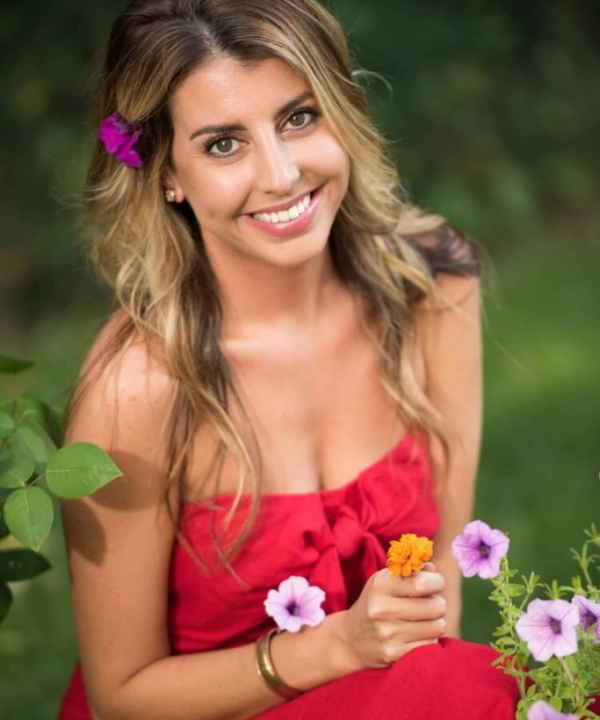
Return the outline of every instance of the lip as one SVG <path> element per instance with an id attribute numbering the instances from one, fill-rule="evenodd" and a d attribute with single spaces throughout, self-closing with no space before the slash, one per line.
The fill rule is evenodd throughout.
<path id="1" fill-rule="evenodd" d="M 283 204 L 276 206 L 272 206 L 258 210 L 254 211 L 251 213 L 246 213 L 246 215 L 249 215 L 261 213 L 267 213 L 283 211 L 288 209 L 292 207 L 302 200 L 306 195 L 310 193 L 315 192 L 315 189 L 306 191 L 295 198 Z"/>
<path id="2" fill-rule="evenodd" d="M 322 186 L 312 191 L 310 204 L 305 212 L 297 218 L 287 222 L 267 223 L 259 220 L 248 214 L 243 216 L 243 220 L 266 233 L 276 237 L 288 237 L 299 233 L 306 229 L 311 223 L 318 209 L 320 202 Z"/>

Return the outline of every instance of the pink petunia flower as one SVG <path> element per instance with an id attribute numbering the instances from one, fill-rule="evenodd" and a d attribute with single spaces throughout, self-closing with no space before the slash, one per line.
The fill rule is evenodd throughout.
<path id="1" fill-rule="evenodd" d="M 507 536 L 499 530 L 493 529 L 483 521 L 475 520 L 466 525 L 462 535 L 457 536 L 453 541 L 451 547 L 453 556 L 457 559 L 463 576 L 470 577 L 477 575 L 481 578 L 488 579 L 496 576 L 499 572 L 501 559 L 507 554 L 510 542 Z"/>
<path id="2" fill-rule="evenodd" d="M 273 617 L 279 628 L 292 632 L 300 631 L 301 625 L 316 626 L 322 623 L 326 615 L 320 606 L 326 597 L 323 590 L 316 586 L 310 586 L 305 577 L 291 576 L 286 580 L 281 582 L 277 590 L 270 590 L 264 603 L 265 609 L 268 615 Z"/>
<path id="3" fill-rule="evenodd" d="M 141 135 L 141 131 L 134 128 L 133 125 L 125 121 L 119 113 L 115 113 L 106 117 L 101 123 L 98 134 L 99 139 L 105 144 L 106 151 L 114 155 L 122 162 L 129 167 L 136 168 L 140 168 L 144 165 L 137 151 L 134 146 Z"/>
<path id="4" fill-rule="evenodd" d="M 529 710 L 527 716 L 527 720 L 577 720 L 577 716 L 573 714 L 565 714 L 556 710 L 550 705 L 543 700 L 539 700 L 532 705 Z"/>
<path id="5" fill-rule="evenodd" d="M 529 603 L 526 613 L 518 619 L 515 628 L 519 637 L 526 642 L 529 650 L 537 661 L 544 662 L 552 656 L 561 657 L 575 653 L 578 647 L 576 632 L 576 628 L 579 623 L 579 613 L 576 606 L 564 600 L 544 600 L 536 599 Z"/>
<path id="6" fill-rule="evenodd" d="M 575 595 L 572 601 L 579 611 L 580 622 L 585 632 L 595 625 L 594 638 L 596 642 L 600 642 L 600 634 L 599 630 L 600 624 L 600 603 L 589 600 L 583 596 L 579 595 Z"/>

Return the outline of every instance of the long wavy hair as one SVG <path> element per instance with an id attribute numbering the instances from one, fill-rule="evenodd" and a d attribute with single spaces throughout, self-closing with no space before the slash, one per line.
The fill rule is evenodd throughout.
<path id="1" fill-rule="evenodd" d="M 438 215 L 426 213 L 409 202 L 386 142 L 369 119 L 365 93 L 358 81 L 369 72 L 354 68 L 344 33 L 336 19 L 314 0 L 133 0 L 114 22 L 100 73 L 94 111 L 94 126 L 116 111 L 143 131 L 138 146 L 144 161 L 143 169 L 130 169 L 106 152 L 96 139 L 81 199 L 84 207 L 82 229 L 90 241 L 90 255 L 99 273 L 112 288 L 116 304 L 110 338 L 95 362 L 116 362 L 135 338 L 143 338 L 153 355 L 158 356 L 174 382 L 173 405 L 166 426 L 169 460 L 166 494 L 171 483 L 184 484 L 194 437 L 201 426 L 215 430 L 219 439 L 212 497 L 218 495 L 220 470 L 225 453 L 231 453 L 239 467 L 239 489 L 223 526 L 227 527 L 244 491 L 246 477 L 251 478 L 251 509 L 240 533 L 228 548 L 221 547 L 212 522 L 213 540 L 226 567 L 247 538 L 260 506 L 261 478 L 229 413 L 228 396 L 244 410 L 220 345 L 222 311 L 216 279 L 204 248 L 201 229 L 188 203 L 166 204 L 161 179 L 170 166 L 173 131 L 168 102 L 183 80 L 216 57 L 224 56 L 249 66 L 269 57 L 282 59 L 306 80 L 328 125 L 350 157 L 350 182 L 327 240 L 339 278 L 353 293 L 364 297 L 371 318 L 380 322 L 381 333 L 373 336 L 379 350 L 379 378 L 409 433 L 420 429 L 440 439 L 447 463 L 452 445 L 452 430 L 419 387 L 407 351 L 415 340 L 414 315 L 416 304 L 426 298 L 440 300 L 435 274 L 480 275 L 482 267 L 479 247 Z M 65 429 L 82 397 L 93 371 L 93 362 L 81 375 L 72 390 L 65 418 Z M 179 540 L 191 548 L 178 529 Z"/>

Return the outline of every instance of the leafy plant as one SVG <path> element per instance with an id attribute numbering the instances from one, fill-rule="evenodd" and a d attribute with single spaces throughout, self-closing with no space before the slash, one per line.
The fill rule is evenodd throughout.
<path id="1" fill-rule="evenodd" d="M 30 389 L 14 400 L 6 392 L 0 391 L 0 542 L 11 536 L 25 547 L 0 550 L 0 622 L 4 619 L 14 598 L 8 583 L 31 579 L 50 568 L 50 563 L 39 552 L 50 532 L 54 521 L 53 495 L 59 498 L 72 499 L 90 495 L 122 474 L 110 457 L 99 447 L 90 443 L 74 443 L 60 449 L 63 408 L 46 402 L 38 397 Z M 15 374 L 32 367 L 32 363 L 0 355 L 0 374 Z"/>
<path id="2" fill-rule="evenodd" d="M 600 718 L 591 708 L 600 693 L 600 590 L 591 572 L 598 572 L 600 534 L 595 524 L 583 531 L 587 538 L 580 553 L 571 551 L 584 576 L 573 576 L 570 585 L 561 585 L 554 579 L 551 584 L 541 583 L 539 574 L 531 573 L 529 577 L 521 576 L 521 583 L 512 580 L 519 571 L 510 567 L 507 555 L 509 544 L 508 536 L 478 520 L 468 524 L 463 533 L 453 541 L 453 552 L 465 577 L 478 576 L 492 581 L 494 589 L 489 598 L 499 606 L 501 622 L 493 634 L 496 639 L 490 644 L 500 655 L 491 663 L 516 679 L 521 695 L 516 711 L 516 720 L 534 720 L 538 718 Z M 531 599 L 538 588 L 542 588 L 548 600 Z"/>

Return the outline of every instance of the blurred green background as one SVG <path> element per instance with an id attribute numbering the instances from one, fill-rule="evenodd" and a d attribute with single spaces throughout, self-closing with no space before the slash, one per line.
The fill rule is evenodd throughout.
<path id="1" fill-rule="evenodd" d="M 486 411 L 476 516 L 511 534 L 511 564 L 525 573 L 536 569 L 546 579 L 568 580 L 576 570 L 568 548 L 581 546 L 584 527 L 600 519 L 600 393 L 598 379 L 600 295 L 600 210 L 596 199 L 600 169 L 597 135 L 600 119 L 600 5 L 594 0 L 509 2 L 375 0 L 326 2 L 345 26 L 357 64 L 383 75 L 392 89 L 374 78 L 367 84 L 375 122 L 390 140 L 405 186 L 414 201 L 445 216 L 483 244 L 495 266 L 486 295 L 485 357 Z M 60 0 L 45 5 L 25 0 L 3 4 L 0 13 L 4 91 L 0 96 L 2 136 L 0 152 L 2 239 L 0 250 L 0 352 L 38 361 L 36 367 L 4 388 L 14 393 L 36 383 L 59 395 L 66 391 L 76 374 L 84 352 L 107 310 L 106 298 L 85 261 L 72 200 L 81 184 L 94 131 L 87 121 L 101 45 L 113 16 L 126 4 L 112 0 L 90 4 Z M 0 692 L 2 716 L 10 720 L 52 719 L 76 656 L 62 535 L 58 523 L 44 550 L 55 568 L 31 583 L 12 585 L 17 600 L 0 629 Z M 489 584 L 476 578 L 465 583 L 464 638 L 488 643 L 496 621 L 494 607 L 488 602 Z"/>

